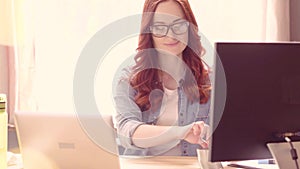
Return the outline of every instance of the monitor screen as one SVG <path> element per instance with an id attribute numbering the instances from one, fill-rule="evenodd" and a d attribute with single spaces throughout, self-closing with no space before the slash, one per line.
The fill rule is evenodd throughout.
<path id="1" fill-rule="evenodd" d="M 215 62 L 213 69 L 214 79 L 212 94 L 211 115 L 211 127 L 212 133 L 210 145 L 210 161 L 224 161 L 247 160 L 272 158 L 266 144 L 270 142 L 284 142 L 284 137 L 277 137 L 282 133 L 300 131 L 300 43 L 284 42 L 286 43 L 249 43 L 241 42 L 239 43 L 225 42 L 215 44 L 216 49 Z M 295 136 L 290 138 L 294 141 L 299 141 L 300 137 Z"/>

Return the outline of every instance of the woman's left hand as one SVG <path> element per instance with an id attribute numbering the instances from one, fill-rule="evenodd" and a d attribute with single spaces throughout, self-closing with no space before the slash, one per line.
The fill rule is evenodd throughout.
<path id="1" fill-rule="evenodd" d="M 209 126 L 207 125 L 202 121 L 198 121 L 193 124 L 193 125 L 187 133 L 183 140 L 185 140 L 190 143 L 193 144 L 198 144 L 202 147 L 204 148 L 208 148 L 208 142 L 206 141 L 209 131 Z"/>

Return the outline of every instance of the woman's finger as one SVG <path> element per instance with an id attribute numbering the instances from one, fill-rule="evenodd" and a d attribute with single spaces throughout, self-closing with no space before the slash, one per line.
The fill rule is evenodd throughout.
<path id="1" fill-rule="evenodd" d="M 201 138 L 199 138 L 198 144 L 203 148 L 208 148 L 208 142 L 207 142 Z"/>
<path id="2" fill-rule="evenodd" d="M 193 133 L 195 136 L 199 136 L 201 133 L 201 129 L 202 131 L 201 127 L 202 129 L 203 123 L 201 122 L 195 122 L 194 126 L 193 127 Z"/>
<path id="3" fill-rule="evenodd" d="M 207 140 L 209 136 L 209 126 L 207 124 L 203 124 L 203 128 L 202 126 L 201 131 L 200 137 L 203 139 Z"/>

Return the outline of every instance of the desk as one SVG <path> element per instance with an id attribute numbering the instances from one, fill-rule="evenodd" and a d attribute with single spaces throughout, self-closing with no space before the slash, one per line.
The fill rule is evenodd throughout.
<path id="1" fill-rule="evenodd" d="M 120 158 L 121 168 L 122 169 L 198 169 L 200 168 L 197 159 L 197 157 L 175 157 L 161 156 L 157 156 L 159 157 L 147 158 Z M 279 168 L 275 165 L 263 164 L 258 164 L 253 167 L 257 167 L 265 169 L 277 169 Z M 226 166 L 224 166 L 224 169 L 237 169 L 237 168 Z"/>
<path id="2" fill-rule="evenodd" d="M 142 158 L 138 157 L 134 158 L 130 157 L 131 158 L 125 157 L 121 157 L 120 159 L 121 169 L 198 169 L 200 168 L 196 157 L 180 157 L 158 156 L 156 157 L 152 157 Z M 275 165 L 268 165 L 260 164 L 254 167 L 258 167 L 266 169 L 277 169 L 279 168 Z M 8 169 L 22 169 L 21 159 L 18 159 L 18 161 L 17 165 L 9 166 Z M 225 166 L 224 169 L 236 169 L 236 168 Z M 17 158 L 22 158 L 18 154 Z"/>
<path id="3" fill-rule="evenodd" d="M 196 157 L 173 157 L 161 156 L 159 157 L 137 158 L 120 158 L 121 168 L 122 169 L 198 169 L 200 168 Z"/>

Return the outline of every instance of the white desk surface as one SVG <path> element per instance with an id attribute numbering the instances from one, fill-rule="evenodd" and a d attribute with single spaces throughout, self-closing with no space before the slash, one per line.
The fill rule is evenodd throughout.
<path id="1" fill-rule="evenodd" d="M 121 165 L 121 169 L 200 169 L 200 167 L 197 160 L 197 157 L 179 157 L 181 156 L 176 157 L 172 156 L 173 157 L 163 156 L 156 156 L 158 157 L 146 158 L 120 158 Z M 254 165 L 251 162 L 251 166 L 266 169 L 277 169 L 279 168 L 275 165 L 265 164 L 260 164 Z M 238 169 L 233 167 L 232 167 L 224 166 L 224 169 Z"/>
<path id="2" fill-rule="evenodd" d="M 138 157 L 134 158 L 121 157 L 120 159 L 121 169 L 200 169 L 200 167 L 197 160 L 197 157 L 179 157 L 170 156 L 172 157 L 166 156 L 159 156 L 155 157 L 150 157 L 142 158 Z M 22 164 L 21 156 L 16 156 L 18 159 L 16 165 L 11 165 L 6 169 L 22 169 Z M 258 164 L 254 166 L 252 165 L 250 166 L 266 169 L 278 169 L 277 165 Z M 231 167 L 225 166 L 224 169 L 238 169 Z"/>

